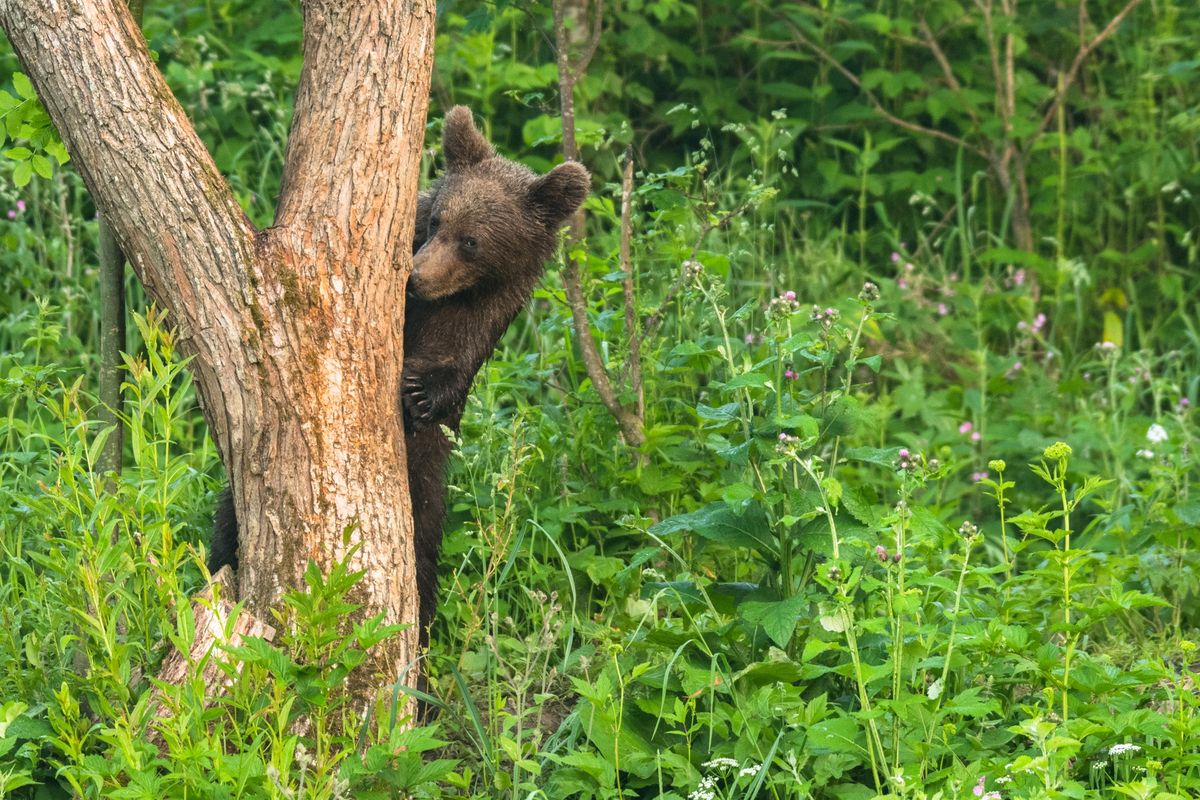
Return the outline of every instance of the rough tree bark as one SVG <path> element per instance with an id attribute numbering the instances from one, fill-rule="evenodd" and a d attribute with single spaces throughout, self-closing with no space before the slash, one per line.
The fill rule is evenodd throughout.
<path id="1" fill-rule="evenodd" d="M 352 565 L 367 572 L 356 601 L 392 622 L 416 622 L 417 601 L 403 435 L 397 401 L 401 370 L 404 288 L 409 268 L 419 162 L 432 64 L 434 0 L 304 0 L 304 61 L 275 225 L 259 232 L 250 224 L 153 62 L 122 0 L 0 0 L 0 20 L 100 209 L 154 302 L 167 309 L 187 352 L 206 418 L 231 477 L 241 534 L 239 593 L 251 611 L 263 616 L 285 588 L 297 584 L 309 557 L 324 565 L 346 553 L 346 543 L 360 545 Z M 391 681 L 416 659 L 416 628 L 380 647 L 368 663 L 370 673 Z M 362 675 L 355 689 L 369 699 L 372 675 Z"/>

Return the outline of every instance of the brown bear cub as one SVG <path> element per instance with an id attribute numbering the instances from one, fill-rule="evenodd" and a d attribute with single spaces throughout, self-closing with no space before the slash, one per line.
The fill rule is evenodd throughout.
<path id="1" fill-rule="evenodd" d="M 451 445 L 441 426 L 457 431 L 473 378 L 490 355 L 501 336 L 528 300 L 555 248 L 559 229 L 584 201 L 590 185 L 589 172 L 576 162 L 566 162 L 541 177 L 521 165 L 497 155 L 475 126 L 469 109 L 460 105 L 447 111 L 442 132 L 446 174 L 419 196 L 404 331 L 404 366 L 400 391 L 414 520 L 421 645 L 425 645 L 437 603 L 437 569 L 443 531 L 445 499 L 445 472 Z M 226 489 L 218 500 L 208 566 L 214 572 L 225 564 L 237 567 L 237 529 L 230 490 Z"/>

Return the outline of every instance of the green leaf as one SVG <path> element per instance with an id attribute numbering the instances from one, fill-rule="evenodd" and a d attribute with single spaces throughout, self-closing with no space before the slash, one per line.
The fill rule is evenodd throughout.
<path id="1" fill-rule="evenodd" d="M 775 544 L 765 513 L 761 507 L 753 503 L 747 503 L 746 508 L 740 513 L 722 500 L 691 512 L 670 517 L 649 528 L 650 533 L 660 536 L 666 536 L 685 531 L 690 531 L 708 540 L 734 547 L 741 547 L 774 553 Z"/>
<path id="2" fill-rule="evenodd" d="M 32 165 L 30 161 L 22 161 L 16 167 L 13 172 L 13 183 L 17 188 L 21 188 L 27 185 L 31 181 L 33 170 Z"/>
<path id="3" fill-rule="evenodd" d="M 13 74 L 13 83 L 18 95 L 27 100 L 36 98 L 37 96 L 31 81 L 24 73 L 18 72 Z"/>
<path id="4" fill-rule="evenodd" d="M 752 601 L 743 602 L 739 607 L 739 612 L 743 619 L 751 624 L 762 628 L 769 638 L 780 648 L 786 648 L 792 637 L 797 623 L 809 605 L 808 599 L 801 595 L 779 601 L 772 602 Z"/>
<path id="5" fill-rule="evenodd" d="M 16 146 L 5 151 L 4 155 L 8 158 L 15 161 L 23 161 L 29 159 L 32 155 L 32 151 L 25 147 L 21 146 Z"/>
<path id="6" fill-rule="evenodd" d="M 34 171 L 40 176 L 45 179 L 51 179 L 53 172 L 50 161 L 44 156 L 39 154 L 32 157 L 32 166 Z"/>
<path id="7" fill-rule="evenodd" d="M 860 733 L 857 722 L 849 717 L 837 717 L 818 722 L 808 728 L 808 748 L 814 753 L 842 753 L 860 755 L 864 750 L 859 741 Z"/>

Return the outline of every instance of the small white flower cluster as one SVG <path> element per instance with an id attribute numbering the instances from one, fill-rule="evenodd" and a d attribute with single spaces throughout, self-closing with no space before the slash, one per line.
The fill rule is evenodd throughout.
<path id="1" fill-rule="evenodd" d="M 689 800 L 714 800 L 715 796 L 716 779 L 711 776 L 705 776 L 701 781 L 698 788 L 688 795 Z"/>
<path id="2" fill-rule="evenodd" d="M 716 792 L 717 778 L 711 775 L 702 778 L 698 788 L 688 795 L 689 800 L 715 800 Z M 737 760 L 729 757 L 716 757 L 702 764 L 702 768 L 713 771 L 719 775 L 725 774 L 737 769 L 741 766 Z M 758 774 L 763 767 L 760 763 L 741 768 L 736 774 L 736 779 L 745 778 L 752 778 Z"/>
<path id="3" fill-rule="evenodd" d="M 1118 757 L 1123 755 L 1135 753 L 1141 750 L 1141 747 L 1135 744 L 1129 743 L 1122 743 L 1111 746 L 1108 752 L 1111 757 Z"/>
<path id="4" fill-rule="evenodd" d="M 1146 433 L 1146 439 L 1153 444 L 1160 444 L 1168 440 L 1168 434 L 1165 428 L 1157 423 L 1150 425 Z"/>

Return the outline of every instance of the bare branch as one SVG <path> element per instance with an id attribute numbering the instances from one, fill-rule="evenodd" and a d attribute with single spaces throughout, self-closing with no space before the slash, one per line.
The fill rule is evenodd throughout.
<path id="1" fill-rule="evenodd" d="M 632 219 L 633 153 L 630 145 L 626 150 L 621 196 L 620 255 L 620 265 L 624 276 L 623 281 L 625 321 L 626 334 L 629 342 L 628 380 L 635 397 L 637 417 L 644 423 L 645 416 L 644 393 L 641 358 L 641 335 L 637 327 L 631 252 Z"/>
<path id="2" fill-rule="evenodd" d="M 1140 4 L 1143 0 L 1129 0 L 1126 4 L 1109 22 L 1104 29 L 1089 41 L 1081 46 L 1068 70 L 1060 88 L 1056 91 L 1050 105 L 1041 120 L 1032 138 L 1036 141 L 1055 117 L 1059 106 L 1063 103 L 1084 61 L 1097 47 L 1114 34 L 1126 17 Z"/>
<path id="3" fill-rule="evenodd" d="M 823 48 L 813 42 L 786 16 L 778 15 L 777 18 L 784 22 L 791 29 L 796 42 L 816 55 L 832 67 L 861 91 L 877 114 L 892 124 L 908 131 L 946 141 L 983 157 L 988 158 L 986 151 L 952 134 L 903 119 L 889 112 L 872 92 L 864 87 L 860 79 Z"/>

